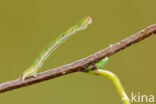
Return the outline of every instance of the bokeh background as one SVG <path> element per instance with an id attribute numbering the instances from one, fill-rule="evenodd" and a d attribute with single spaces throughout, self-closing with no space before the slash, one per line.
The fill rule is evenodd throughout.
<path id="1" fill-rule="evenodd" d="M 43 71 L 64 65 L 88 56 L 109 46 L 109 44 L 113 44 L 135 33 L 148 26 L 156 23 L 156 16 L 155 9 L 156 0 L 1 0 L 0 3 L 0 56 L 0 83 L 16 79 L 28 67 L 29 67 L 34 60 L 45 46 L 54 39 L 61 33 L 65 31 L 84 17 L 91 16 L 94 22 L 84 31 L 78 33 L 69 39 L 54 52 L 46 62 L 40 71 Z M 5 104 L 75 104 L 120 104 L 121 100 L 120 97 L 110 79 L 90 75 L 78 72 L 75 73 L 56 78 L 48 81 L 0 94 L 0 103 Z M 156 96 L 156 81 L 155 83 L 156 75 L 155 76 L 156 70 L 155 64 L 156 58 L 155 36 L 152 36 L 110 57 L 109 61 L 105 68 L 115 73 L 120 79 L 128 95 L 131 96 L 131 92 Z"/>

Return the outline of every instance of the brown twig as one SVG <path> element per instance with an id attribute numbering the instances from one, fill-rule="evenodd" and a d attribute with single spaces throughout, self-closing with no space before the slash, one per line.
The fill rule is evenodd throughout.
<path id="1" fill-rule="evenodd" d="M 88 57 L 75 62 L 61 67 L 49 70 L 45 72 L 40 73 L 35 77 L 30 77 L 28 78 L 23 82 L 19 79 L 4 83 L 0 84 L 0 93 L 15 89 L 26 86 L 41 82 L 47 80 L 60 76 L 74 72 L 83 71 L 81 72 L 86 72 L 89 65 L 93 64 L 98 61 L 106 57 L 108 57 L 123 49 L 127 48 L 129 46 L 146 38 L 147 37 L 151 36 L 154 33 L 156 33 L 156 25 L 151 25 L 153 26 L 150 26 L 141 31 L 136 34 L 129 37 L 117 43 L 112 46 L 98 52 Z"/>

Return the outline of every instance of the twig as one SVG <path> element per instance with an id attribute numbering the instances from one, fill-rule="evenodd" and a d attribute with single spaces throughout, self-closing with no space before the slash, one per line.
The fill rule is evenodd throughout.
<path id="1" fill-rule="evenodd" d="M 88 57 L 75 62 L 58 68 L 53 69 L 40 73 L 35 77 L 30 77 L 28 78 L 23 82 L 19 79 L 4 83 L 0 84 L 0 93 L 15 89 L 30 85 L 41 82 L 47 80 L 57 77 L 67 74 L 80 71 L 85 72 L 87 71 L 87 67 L 92 64 L 93 64 L 98 61 L 106 57 L 106 56 L 108 57 L 116 53 L 121 50 L 126 48 L 131 45 L 140 41 L 150 36 L 154 33 L 156 33 L 156 24 L 151 26 L 150 26 L 141 31 L 136 34 L 129 37 L 113 45 L 112 46 L 98 52 Z"/>

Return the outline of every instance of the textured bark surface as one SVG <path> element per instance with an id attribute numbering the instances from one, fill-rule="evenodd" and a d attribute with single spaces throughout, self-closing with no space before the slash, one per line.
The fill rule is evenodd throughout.
<path id="1" fill-rule="evenodd" d="M 4 83 L 0 84 L 0 93 L 15 89 L 30 85 L 34 84 L 47 80 L 57 77 L 67 74 L 80 71 L 85 72 L 87 71 L 87 67 L 106 57 L 108 57 L 116 53 L 121 50 L 126 48 L 146 38 L 147 37 L 151 36 L 152 34 L 156 33 L 156 25 L 152 25 L 144 29 L 136 34 L 133 35 L 113 45 L 112 46 L 98 52 L 88 57 L 75 62 L 58 68 L 53 69 L 40 73 L 35 77 L 30 77 L 26 79 L 23 81 L 19 79 Z"/>

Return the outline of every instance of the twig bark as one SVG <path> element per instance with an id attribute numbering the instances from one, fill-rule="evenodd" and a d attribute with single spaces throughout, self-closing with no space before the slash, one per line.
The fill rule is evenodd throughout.
<path id="1" fill-rule="evenodd" d="M 92 64 L 93 64 L 102 59 L 106 57 L 108 57 L 118 52 L 119 51 L 128 47 L 135 43 L 136 43 L 150 36 L 154 33 L 156 33 L 156 24 L 151 26 L 150 26 L 144 29 L 136 34 L 129 37 L 117 43 L 112 46 L 98 52 L 90 56 L 75 62 L 58 68 L 53 69 L 40 73 L 35 77 L 30 77 L 28 78 L 23 82 L 19 79 L 4 83 L 0 84 L 0 93 L 6 92 L 7 91 L 19 88 L 30 85 L 34 84 L 47 80 L 57 77 L 67 74 L 80 71 L 85 72 L 87 71 L 87 67 Z"/>

